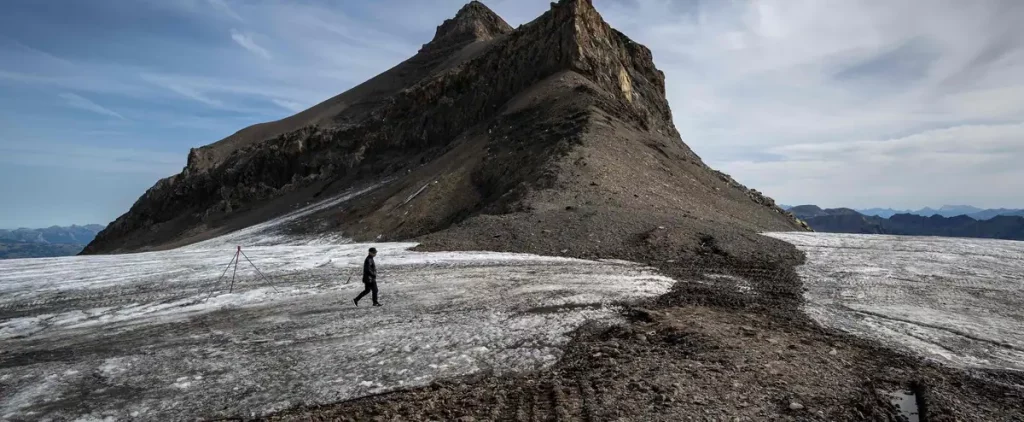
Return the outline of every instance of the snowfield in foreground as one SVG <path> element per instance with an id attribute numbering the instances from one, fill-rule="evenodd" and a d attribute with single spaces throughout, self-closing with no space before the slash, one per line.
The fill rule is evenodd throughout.
<path id="1" fill-rule="evenodd" d="M 587 321 L 614 321 L 618 302 L 665 293 L 674 281 L 636 264 L 497 253 L 420 253 L 406 250 L 414 244 L 376 244 L 382 308 L 372 308 L 368 297 L 356 308 L 351 300 L 361 289 L 361 265 L 368 245 L 313 242 L 242 249 L 272 281 L 266 284 L 243 257 L 233 293 L 228 293 L 230 274 L 217 282 L 234 252 L 231 241 L 259 238 L 252 229 L 218 240 L 169 251 L 110 256 L 73 257 L 0 261 L 0 420 L 85 419 L 180 420 L 223 416 L 263 414 L 298 404 L 328 403 L 485 370 L 501 373 L 534 369 L 555 363 L 571 331 Z"/>
<path id="2" fill-rule="evenodd" d="M 794 244 L 808 255 L 806 263 L 798 269 L 805 286 L 806 312 L 819 323 L 915 352 L 938 361 L 960 367 L 1024 370 L 1024 242 L 978 239 L 813 233 L 772 233 L 768 235 Z"/>

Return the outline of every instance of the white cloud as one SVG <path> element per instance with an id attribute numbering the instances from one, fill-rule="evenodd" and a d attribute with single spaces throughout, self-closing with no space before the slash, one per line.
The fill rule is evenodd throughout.
<path id="1" fill-rule="evenodd" d="M 832 206 L 885 206 L 910 207 L 975 201 L 975 205 L 1024 206 L 1021 171 L 1007 163 L 1024 161 L 1020 123 L 1024 120 L 1024 27 L 1016 24 L 1024 14 L 1024 3 L 1009 1 L 961 2 L 954 0 L 884 2 L 845 0 L 770 0 L 722 2 L 685 2 L 666 0 L 608 1 L 596 3 L 607 20 L 627 35 L 652 49 L 656 63 L 666 73 L 668 95 L 676 124 L 687 143 L 709 163 L 785 203 L 819 203 Z"/>
<path id="2" fill-rule="evenodd" d="M 916 208 L 963 202 L 985 207 L 1002 207 L 1021 203 L 1024 186 L 1024 168 L 1018 164 L 1024 160 L 1024 123 L 988 125 L 967 125 L 919 132 L 905 137 L 844 142 L 795 144 L 778 146 L 768 150 L 776 159 L 763 161 L 740 160 L 720 163 L 722 170 L 732 174 L 740 180 L 757 181 L 767 192 L 787 192 L 786 203 L 798 204 L 812 202 L 831 207 L 870 204 L 891 204 L 899 208 Z"/>
<path id="3" fill-rule="evenodd" d="M 265 59 L 272 59 L 271 55 L 269 51 L 256 43 L 253 39 L 253 34 L 242 33 L 232 28 L 231 37 L 236 43 L 253 53 Z"/>
<path id="4" fill-rule="evenodd" d="M 126 120 L 124 116 L 114 111 L 104 107 L 92 101 L 73 93 L 66 92 L 58 95 L 65 100 L 65 102 L 68 106 L 120 119 Z"/>

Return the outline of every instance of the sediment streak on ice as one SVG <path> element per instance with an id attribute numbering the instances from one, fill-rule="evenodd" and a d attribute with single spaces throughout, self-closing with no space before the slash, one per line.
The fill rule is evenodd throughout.
<path id="1" fill-rule="evenodd" d="M 350 301 L 362 288 L 361 267 L 367 245 L 282 237 L 277 231 L 282 220 L 176 250 L 112 256 L 91 256 L 0 261 L 0 419 L 91 419 L 180 420 L 221 416 L 262 414 L 294 405 L 332 402 L 484 370 L 502 373 L 540 368 L 556 362 L 569 332 L 587 321 L 609 321 L 616 318 L 616 302 L 665 293 L 673 282 L 643 266 L 621 262 L 598 262 L 507 253 L 421 253 L 408 251 L 409 243 L 373 244 L 379 251 L 377 262 L 383 308 L 371 308 L 369 297 L 358 308 Z M 244 259 L 239 263 L 234 293 L 227 293 L 230 275 L 216 282 L 234 253 L 236 243 L 273 282 L 266 284 Z M 552 313 L 547 310 L 565 304 L 599 304 Z"/>
<path id="2" fill-rule="evenodd" d="M 807 263 L 798 269 L 805 285 L 806 312 L 820 323 L 909 350 L 954 366 L 1024 370 L 1024 242 L 981 239 L 816 233 L 769 233 L 768 235 L 794 244 L 807 254 Z"/>

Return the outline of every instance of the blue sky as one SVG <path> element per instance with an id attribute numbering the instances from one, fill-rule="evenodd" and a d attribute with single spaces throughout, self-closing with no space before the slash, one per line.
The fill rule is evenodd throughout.
<path id="1" fill-rule="evenodd" d="M 1024 207 L 1024 102 L 1024 2 L 935 0 L 889 2 L 845 0 L 595 0 L 595 5 L 612 25 L 653 50 L 656 63 L 666 73 L 675 122 L 687 143 L 711 165 L 787 204 L 816 203 L 826 206 L 915 208 L 965 202 L 983 207 Z M 214 142 L 250 124 L 281 118 L 335 95 L 409 57 L 433 35 L 434 27 L 457 11 L 464 1 L 414 1 L 102 0 L 55 2 L 10 0 L 0 6 L 0 86 L 0 227 L 109 222 L 125 211 L 156 180 L 180 172 L 189 148 Z M 492 0 L 484 2 L 514 26 L 536 17 L 548 8 L 548 0 Z"/>

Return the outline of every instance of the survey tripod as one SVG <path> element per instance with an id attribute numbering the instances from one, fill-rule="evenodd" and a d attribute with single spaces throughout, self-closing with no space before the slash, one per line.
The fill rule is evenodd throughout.
<path id="1" fill-rule="evenodd" d="M 228 264 L 224 271 L 217 281 L 218 284 L 224 277 L 229 269 L 233 268 L 231 280 L 229 287 L 229 293 L 233 293 L 233 287 L 236 279 L 237 269 L 240 257 L 246 259 L 247 261 L 259 275 L 263 281 L 272 288 L 276 292 L 280 293 L 269 279 L 249 258 L 241 249 L 241 246 L 236 246 L 236 252 L 232 259 Z M 206 299 L 209 299 L 216 290 L 212 290 Z"/>

